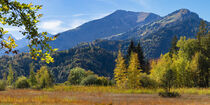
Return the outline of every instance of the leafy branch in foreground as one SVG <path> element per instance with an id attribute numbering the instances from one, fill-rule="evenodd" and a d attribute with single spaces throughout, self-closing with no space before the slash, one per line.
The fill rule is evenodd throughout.
<path id="1" fill-rule="evenodd" d="M 54 62 L 54 60 L 51 56 L 51 53 L 57 50 L 58 49 L 54 49 L 47 43 L 50 41 L 55 40 L 56 37 L 52 38 L 47 36 L 47 32 L 38 33 L 37 23 L 40 21 L 38 20 L 41 16 L 42 18 L 42 14 L 37 14 L 38 10 L 42 9 L 42 6 L 40 5 L 33 5 L 32 3 L 28 4 L 24 3 L 21 3 L 15 0 L 16 1 L 10 0 L 1 0 L 0 3 L 0 21 L 3 25 L 7 25 L 11 26 L 20 27 L 24 29 L 24 31 L 20 31 L 30 42 L 28 46 L 29 46 L 30 50 L 30 55 L 33 57 L 31 58 L 37 60 L 38 57 L 41 57 L 42 60 L 46 61 L 46 63 Z M 1 49 L 6 49 L 5 53 L 11 53 L 9 52 L 16 53 L 18 52 L 16 50 L 12 50 L 17 46 L 15 43 L 14 38 L 13 40 L 10 36 L 8 39 L 4 39 L 3 35 L 4 36 L 9 31 L 5 31 L 1 26 L 0 29 L 0 39 L 2 39 L 0 43 L 1 43 Z"/>

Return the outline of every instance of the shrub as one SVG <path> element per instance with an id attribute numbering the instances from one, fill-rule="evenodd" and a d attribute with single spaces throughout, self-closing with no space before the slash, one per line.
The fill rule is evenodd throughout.
<path id="1" fill-rule="evenodd" d="M 172 97 L 170 98 L 176 97 L 180 97 L 181 95 L 177 92 L 161 92 L 160 91 L 159 96 L 166 97 Z"/>
<path id="2" fill-rule="evenodd" d="M 77 67 L 72 69 L 71 69 L 69 74 L 68 81 L 73 85 L 79 85 L 81 82 L 87 75 L 86 71 L 84 69 Z"/>
<path id="3" fill-rule="evenodd" d="M 4 80 L 0 80 L 0 91 L 4 91 L 6 88 L 6 82 Z"/>
<path id="4" fill-rule="evenodd" d="M 158 84 L 155 80 L 151 79 L 148 75 L 147 77 L 147 73 L 146 75 L 145 73 L 141 75 L 140 78 L 140 82 L 142 87 L 147 88 L 157 88 L 158 86 Z"/>
<path id="5" fill-rule="evenodd" d="M 88 76 L 81 81 L 81 85 L 85 85 L 86 86 L 91 85 L 95 85 L 99 84 L 99 82 L 97 76 L 93 75 L 90 75 Z"/>
<path id="6" fill-rule="evenodd" d="M 18 77 L 18 79 L 15 83 L 15 87 L 18 88 L 29 88 L 30 86 L 28 81 L 26 77 L 22 76 L 20 77 Z"/>
<path id="7" fill-rule="evenodd" d="M 95 85 L 99 85 L 106 86 L 111 85 L 111 82 L 108 77 L 102 77 L 104 76 L 100 77 L 97 77 L 98 82 L 96 83 L 99 83 Z"/>

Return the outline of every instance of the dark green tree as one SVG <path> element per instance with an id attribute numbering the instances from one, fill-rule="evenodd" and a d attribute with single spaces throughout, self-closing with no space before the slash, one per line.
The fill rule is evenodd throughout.
<path id="1" fill-rule="evenodd" d="M 130 59 L 131 53 L 136 51 L 135 45 L 133 40 L 131 40 L 130 43 L 130 45 L 128 46 L 126 58 L 126 63 L 128 63 Z"/>
<path id="2" fill-rule="evenodd" d="M 171 58 L 173 54 L 177 54 L 178 48 L 176 45 L 177 45 L 178 39 L 176 35 L 172 38 L 171 45 L 171 47 L 169 53 L 169 54 Z"/>
<path id="3" fill-rule="evenodd" d="M 199 30 L 196 37 L 198 41 L 199 45 L 201 45 L 201 37 L 207 35 L 208 32 L 207 27 L 207 26 L 204 20 L 201 20 L 199 28 Z"/>
<path id="4" fill-rule="evenodd" d="M 140 44 L 140 42 L 139 42 L 135 50 L 135 51 L 138 55 L 138 59 L 140 64 L 140 68 L 138 68 L 143 70 L 143 72 L 147 71 L 144 69 L 146 69 L 145 67 L 146 65 L 145 58 L 143 52 L 143 50 Z"/>
<path id="5" fill-rule="evenodd" d="M 165 74 L 164 74 L 162 79 L 161 82 L 162 80 L 162 85 L 166 92 L 171 92 L 171 89 L 174 85 L 174 81 L 176 80 L 175 76 L 175 72 L 173 70 L 169 69 L 170 70 L 167 70 Z"/>
<path id="6" fill-rule="evenodd" d="M 209 55 L 210 51 L 210 37 L 207 26 L 205 22 L 205 21 L 202 20 L 200 25 L 199 28 L 199 32 L 197 34 L 197 38 L 199 46 L 199 47 L 198 51 L 200 52 L 200 56 L 198 60 L 198 64 L 199 76 L 199 86 L 202 87 L 209 87 L 209 83 L 210 69 L 210 62 L 209 64 L 210 60 L 209 61 L 210 53 Z"/>

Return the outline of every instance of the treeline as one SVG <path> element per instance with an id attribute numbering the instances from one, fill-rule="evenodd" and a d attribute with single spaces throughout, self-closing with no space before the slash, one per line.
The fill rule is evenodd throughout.
<path id="1" fill-rule="evenodd" d="M 178 41 L 176 36 L 173 38 L 171 48 L 169 52 L 161 56 L 159 59 L 153 60 L 149 63 L 151 68 L 148 73 L 145 70 L 146 65 L 145 64 L 144 57 L 142 57 L 142 50 L 138 48 L 138 51 L 128 49 L 128 55 L 124 57 L 120 50 L 118 53 L 118 56 L 116 60 L 116 66 L 114 72 L 114 76 L 116 81 L 116 85 L 121 88 L 128 88 L 151 87 L 163 87 L 170 91 L 170 88 L 175 87 L 209 87 L 210 81 L 210 58 L 209 60 L 210 52 L 210 33 L 204 21 L 202 21 L 196 39 L 186 39 L 186 37 L 182 37 Z M 132 41 L 130 46 L 133 46 Z M 135 49 L 134 46 L 130 49 Z"/>
<path id="2" fill-rule="evenodd" d="M 26 88 L 39 89 L 51 87 L 54 85 L 54 82 L 52 73 L 48 71 L 48 67 L 47 66 L 43 66 L 35 73 L 33 68 L 33 64 L 30 65 L 30 75 L 27 77 L 23 76 L 19 76 L 19 78 L 15 73 L 13 69 L 11 64 L 10 63 L 8 76 L 4 75 L 4 77 L 1 81 L 0 79 L 0 88 L 1 88 L 0 90 L 4 90 L 6 87 L 11 88 Z"/>
<path id="3" fill-rule="evenodd" d="M 0 79 L 0 91 L 3 90 L 4 90 L 8 87 L 9 88 L 25 88 L 40 89 L 52 87 L 56 84 L 54 80 L 54 76 L 53 76 L 52 72 L 49 71 L 47 66 L 43 66 L 36 72 L 34 72 L 34 68 L 33 64 L 30 64 L 30 74 L 28 77 L 22 76 L 17 77 L 14 72 L 11 64 L 9 67 L 9 72 L 7 76 L 5 74 L 4 77 L 1 81 Z M 67 81 L 62 84 L 67 85 L 82 85 L 86 86 L 93 85 L 100 85 L 104 86 L 113 85 L 114 83 L 114 81 L 110 80 L 110 78 L 109 77 L 99 76 L 93 72 L 92 71 L 83 69 L 79 67 L 77 67 L 72 69 L 71 68 Z"/>

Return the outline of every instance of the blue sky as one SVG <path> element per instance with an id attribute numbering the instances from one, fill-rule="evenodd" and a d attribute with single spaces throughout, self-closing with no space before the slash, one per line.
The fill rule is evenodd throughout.
<path id="1" fill-rule="evenodd" d="M 101 18 L 119 9 L 140 12 L 151 12 L 157 14 L 161 16 L 164 16 L 174 11 L 182 8 L 186 8 L 192 11 L 197 13 L 202 18 L 208 21 L 210 21 L 210 0 L 28 0 L 25 2 L 30 2 L 43 5 L 43 9 L 39 12 L 43 14 L 44 14 L 39 25 L 40 30 L 42 31 L 46 31 L 50 33 L 54 34 L 65 31 L 71 29 L 72 29 L 88 21 Z M 21 37 L 24 37 L 17 33 L 18 28 L 8 27 L 5 28 L 10 31 L 11 34 L 18 39 L 23 38 Z M 19 0 L 17 1 L 21 1 L 23 0 Z"/>

